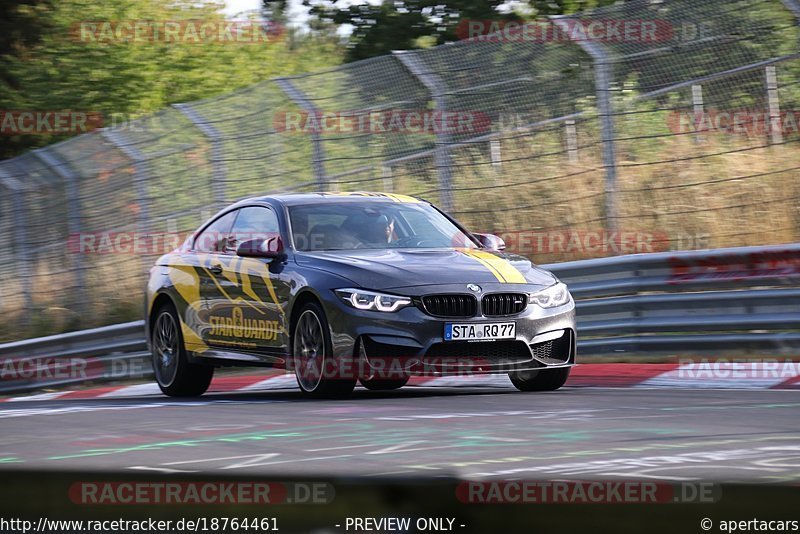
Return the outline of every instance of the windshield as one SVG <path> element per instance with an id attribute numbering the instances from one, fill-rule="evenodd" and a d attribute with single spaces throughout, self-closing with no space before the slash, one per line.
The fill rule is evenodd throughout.
<path id="1" fill-rule="evenodd" d="M 475 243 L 447 218 L 427 203 L 367 202 L 351 202 L 314 204 L 289 207 L 289 213 L 294 243 L 297 250 L 304 251 L 405 248 L 448 248 L 459 247 L 478 248 Z"/>

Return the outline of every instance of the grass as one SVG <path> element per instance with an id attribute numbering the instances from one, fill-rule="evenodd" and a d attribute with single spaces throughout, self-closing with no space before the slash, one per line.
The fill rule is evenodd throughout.
<path id="1" fill-rule="evenodd" d="M 698 144 L 691 135 L 682 135 L 659 140 L 659 152 L 641 150 L 642 142 L 621 143 L 618 147 L 618 172 L 616 186 L 617 230 L 644 233 L 652 237 L 657 250 L 669 250 L 791 243 L 800 240 L 800 148 L 796 139 L 788 139 L 783 146 L 761 146 L 763 139 L 708 137 Z M 597 145 L 580 150 L 578 162 L 569 162 L 563 157 L 558 135 L 547 134 L 502 142 L 502 167 L 493 166 L 486 155 L 473 148 L 460 161 L 470 160 L 473 165 L 460 167 L 458 183 L 466 188 L 456 193 L 456 216 L 470 228 L 502 234 L 520 231 L 553 232 L 590 232 L 610 229 L 605 212 L 605 173 Z M 577 248 L 552 250 L 546 247 L 531 254 L 537 263 L 544 263 L 613 255 L 614 250 L 602 251 Z"/>

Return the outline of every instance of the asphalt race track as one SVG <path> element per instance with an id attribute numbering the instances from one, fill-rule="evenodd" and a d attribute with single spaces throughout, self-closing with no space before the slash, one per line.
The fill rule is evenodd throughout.
<path id="1" fill-rule="evenodd" d="M 723 482 L 798 484 L 800 476 L 800 391 L 769 390 L 627 389 L 566 387 L 554 393 L 522 393 L 510 390 L 416 387 L 382 394 L 359 389 L 348 400 L 310 400 L 293 391 L 211 394 L 192 401 L 153 397 L 0 403 L 0 463 L 9 468 L 56 470 L 107 470 L 144 473 L 266 474 L 386 477 L 390 476 L 525 479 L 651 479 L 674 482 L 707 479 Z"/>

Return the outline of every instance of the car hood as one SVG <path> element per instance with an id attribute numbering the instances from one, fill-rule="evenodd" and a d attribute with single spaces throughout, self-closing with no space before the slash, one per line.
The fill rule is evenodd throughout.
<path id="1" fill-rule="evenodd" d="M 339 275 L 352 281 L 358 286 L 370 289 L 381 290 L 426 286 L 463 285 L 472 283 L 482 285 L 487 289 L 498 285 L 510 289 L 535 289 L 551 286 L 556 280 L 552 274 L 535 266 L 527 259 L 519 255 L 464 249 L 382 249 L 378 250 L 357 250 L 297 253 L 295 259 L 300 266 L 315 268 Z"/>

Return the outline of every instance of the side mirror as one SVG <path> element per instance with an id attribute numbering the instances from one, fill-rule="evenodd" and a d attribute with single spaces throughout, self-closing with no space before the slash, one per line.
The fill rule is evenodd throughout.
<path id="1" fill-rule="evenodd" d="M 476 237 L 479 243 L 485 248 L 491 251 L 504 251 L 506 247 L 504 240 L 494 234 L 476 233 L 471 234 Z"/>
<path id="2" fill-rule="evenodd" d="M 284 255 L 284 249 L 282 241 L 278 235 L 267 239 L 254 239 L 242 242 L 238 247 L 236 252 L 238 256 L 246 257 L 265 258 L 282 258 Z"/>

